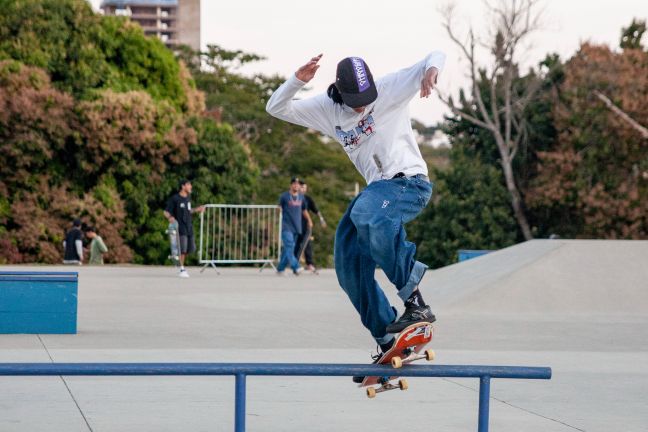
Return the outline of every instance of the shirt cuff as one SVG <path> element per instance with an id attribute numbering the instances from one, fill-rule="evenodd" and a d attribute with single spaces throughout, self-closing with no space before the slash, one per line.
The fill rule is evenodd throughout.
<path id="1" fill-rule="evenodd" d="M 307 83 L 301 80 L 296 77 L 295 73 L 292 73 L 287 82 L 289 85 L 294 86 L 299 88 L 304 87 Z"/>
<path id="2" fill-rule="evenodd" d="M 429 69 L 433 67 L 437 69 L 440 75 L 445 65 L 445 58 L 446 58 L 445 54 L 439 51 L 434 51 L 427 56 L 426 62 L 425 73 Z"/>

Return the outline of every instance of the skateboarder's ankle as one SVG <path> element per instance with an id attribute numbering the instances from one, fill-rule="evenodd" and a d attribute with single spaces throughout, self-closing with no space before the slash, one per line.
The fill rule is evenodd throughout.
<path id="1" fill-rule="evenodd" d="M 392 338 L 387 342 L 379 344 L 380 348 L 383 353 L 387 352 L 394 344 L 395 340 L 395 338 Z"/>
<path id="2" fill-rule="evenodd" d="M 407 300 L 405 300 L 405 306 L 406 308 L 417 307 L 423 307 L 427 306 L 421 294 L 419 288 L 415 289 Z"/>

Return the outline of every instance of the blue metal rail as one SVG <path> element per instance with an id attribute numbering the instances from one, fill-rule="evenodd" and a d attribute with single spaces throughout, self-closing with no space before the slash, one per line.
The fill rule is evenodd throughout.
<path id="1" fill-rule="evenodd" d="M 382 365 L 334 364 L 253 363 L 0 363 L 0 376 L 126 376 L 231 375 L 235 376 L 235 432 L 245 432 L 246 394 L 246 379 L 247 375 L 266 376 L 386 376 L 480 378 L 478 424 L 478 432 L 488 432 L 489 419 L 490 379 L 495 378 L 522 379 L 551 379 L 551 369 L 547 367 L 457 365 L 434 365 L 406 366 L 398 370 Z"/>

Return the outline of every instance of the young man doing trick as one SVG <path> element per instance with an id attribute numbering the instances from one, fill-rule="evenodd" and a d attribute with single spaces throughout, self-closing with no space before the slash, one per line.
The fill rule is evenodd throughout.
<path id="1" fill-rule="evenodd" d="M 375 363 L 394 344 L 394 335 L 413 323 L 436 321 L 434 315 L 423 299 L 418 286 L 428 266 L 414 259 L 416 246 L 406 239 L 404 224 L 414 219 L 430 201 L 432 186 L 427 176 L 428 171 L 412 132 L 408 104 L 416 94 L 428 98 L 445 63 L 445 55 L 440 52 L 432 52 L 416 64 L 375 81 L 366 63 L 359 57 L 348 57 L 338 63 L 335 83 L 331 84 L 325 94 L 302 100 L 293 100 L 297 92 L 312 79 L 320 66 L 321 54 L 311 59 L 274 92 L 267 104 L 267 112 L 280 119 L 316 130 L 337 140 L 369 185 L 351 203 L 337 226 L 334 251 L 336 272 L 339 282 L 360 315 L 361 320 L 382 349 L 374 359 Z M 400 319 L 374 277 L 376 265 L 380 266 L 397 289 L 406 308 Z M 362 377 L 354 377 L 354 381 L 362 381 Z"/>

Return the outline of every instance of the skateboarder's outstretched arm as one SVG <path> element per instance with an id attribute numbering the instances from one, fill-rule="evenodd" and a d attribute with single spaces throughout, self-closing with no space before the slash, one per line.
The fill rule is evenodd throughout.
<path id="1" fill-rule="evenodd" d="M 266 111 L 273 116 L 282 120 L 319 131 L 323 133 L 331 129 L 328 112 L 332 104 L 330 98 L 324 94 L 319 95 L 311 98 L 300 100 L 294 100 L 296 93 L 304 87 L 314 76 L 318 68 L 320 67 L 318 63 L 322 56 L 322 54 L 312 58 L 312 59 L 300 68 L 293 74 L 273 93 L 266 106 Z"/>
<path id="2" fill-rule="evenodd" d="M 421 98 L 425 98 L 429 97 L 436 83 L 438 75 L 443 69 L 446 57 L 444 53 L 439 51 L 433 51 L 427 55 L 424 59 L 409 67 L 387 75 L 377 81 L 379 90 L 383 95 L 384 99 L 389 100 L 394 105 L 400 105 L 408 102 L 418 93 Z"/>

